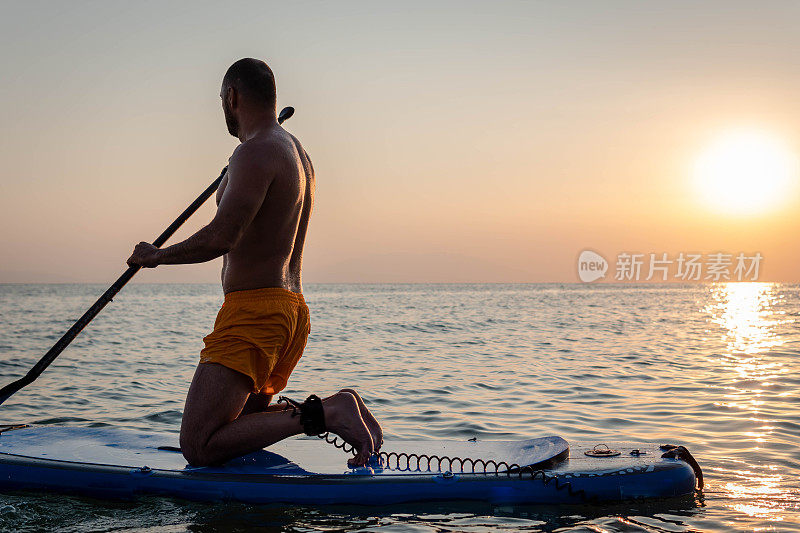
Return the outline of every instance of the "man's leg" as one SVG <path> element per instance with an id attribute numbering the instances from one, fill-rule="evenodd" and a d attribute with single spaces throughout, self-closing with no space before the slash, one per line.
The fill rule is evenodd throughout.
<path id="1" fill-rule="evenodd" d="M 188 394 L 182 422 L 180 441 L 182 452 L 191 465 L 219 464 L 225 461 L 260 449 L 286 438 L 304 432 L 297 417 L 291 417 L 291 410 L 267 411 L 239 416 L 247 401 L 252 388 L 252 381 L 246 376 L 216 363 L 204 363 L 198 365 Z M 360 413 L 358 403 L 351 393 L 336 393 L 322 403 L 328 429 L 359 450 L 353 464 L 364 465 L 373 451 L 372 437 Z"/>
<path id="2" fill-rule="evenodd" d="M 274 409 L 269 409 L 272 398 L 272 395 L 256 393 L 250 393 L 248 398 L 239 416 L 239 417 L 256 412 L 262 412 L 268 410 L 276 410 Z"/>

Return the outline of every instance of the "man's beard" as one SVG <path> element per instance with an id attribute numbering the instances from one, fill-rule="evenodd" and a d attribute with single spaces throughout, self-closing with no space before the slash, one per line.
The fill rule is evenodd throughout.
<path id="1" fill-rule="evenodd" d="M 223 110 L 228 131 L 233 136 L 238 138 L 239 125 L 238 121 L 234 115 L 230 111 L 227 106 L 223 102 Z"/>

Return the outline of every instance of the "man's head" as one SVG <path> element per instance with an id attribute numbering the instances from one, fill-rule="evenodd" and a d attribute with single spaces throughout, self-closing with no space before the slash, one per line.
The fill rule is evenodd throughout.
<path id="1" fill-rule="evenodd" d="M 238 137 L 242 115 L 250 113 L 271 113 L 274 117 L 276 108 L 276 89 L 273 73 L 267 64 L 259 59 L 245 58 L 237 61 L 230 66 L 223 79 L 221 92 L 222 104 L 229 133 Z"/>

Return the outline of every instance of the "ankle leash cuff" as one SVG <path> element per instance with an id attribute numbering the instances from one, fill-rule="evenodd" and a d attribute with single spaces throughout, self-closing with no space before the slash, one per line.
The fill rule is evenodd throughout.
<path id="1" fill-rule="evenodd" d="M 306 435 L 313 436 L 317 436 L 326 432 L 327 428 L 325 422 L 324 412 L 321 399 L 316 395 L 312 394 L 302 403 L 290 399 L 284 396 L 279 397 L 277 404 L 281 402 L 287 403 L 285 409 L 292 407 L 292 417 L 300 415 L 300 421 Z"/>

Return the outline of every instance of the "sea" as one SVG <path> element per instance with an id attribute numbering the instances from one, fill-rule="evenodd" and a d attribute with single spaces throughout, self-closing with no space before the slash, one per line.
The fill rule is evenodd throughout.
<path id="1" fill-rule="evenodd" d="M 704 492 L 682 498 L 619 505 L 509 506 L 469 503 L 424 503 L 384 507 L 358 506 L 318 507 L 291 505 L 200 504 L 160 497 L 107 502 L 78 496 L 20 492 L 0 494 L 0 530 L 5 531 L 410 531 L 414 532 L 485 531 L 677 532 L 800 531 L 800 286 L 773 282 L 687 285 L 555 284 L 308 284 L 304 291 L 312 313 L 312 332 L 305 352 L 284 393 L 293 398 L 332 393 L 344 387 L 357 388 L 382 425 L 387 439 L 523 439 L 546 435 L 600 443 L 627 441 L 681 444 L 689 448 L 706 473 Z M 178 433 L 188 383 L 224 295 L 216 284 L 131 284 L 101 313 L 39 379 L 0 406 L 0 423 L 120 428 Z M 0 285 L 0 386 L 23 375 L 106 288 L 101 284 Z"/>

